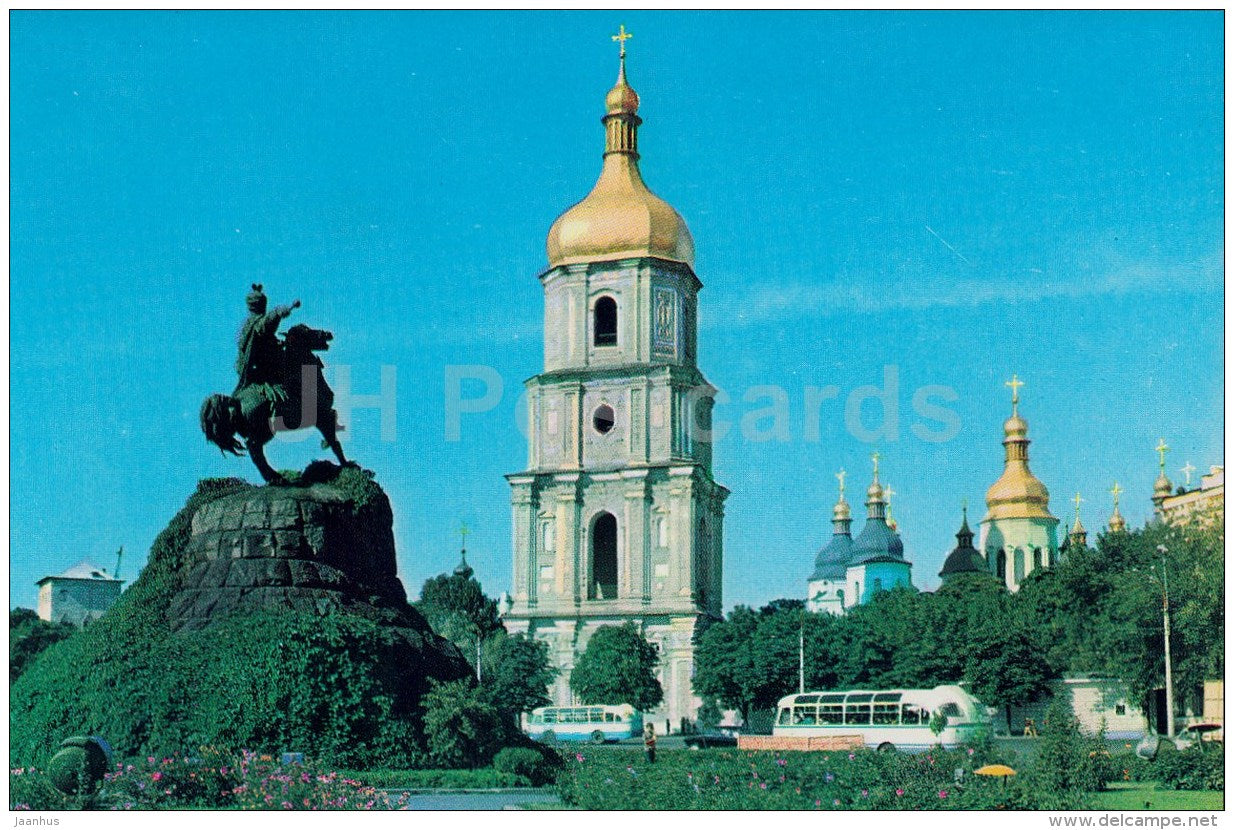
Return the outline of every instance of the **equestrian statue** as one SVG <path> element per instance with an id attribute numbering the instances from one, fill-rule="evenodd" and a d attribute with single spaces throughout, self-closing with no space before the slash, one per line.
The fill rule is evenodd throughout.
<path id="1" fill-rule="evenodd" d="M 267 299 L 261 284 L 254 284 L 246 299 L 249 315 L 239 332 L 236 368 L 239 379 L 232 395 L 214 394 L 205 399 L 199 416 L 205 438 L 226 453 L 242 456 L 246 449 L 264 480 L 270 484 L 287 484 L 286 479 L 269 465 L 263 449 L 276 433 L 317 426 L 323 436 L 322 449 L 331 449 L 342 466 L 355 466 L 347 460 L 336 434 L 341 430 L 333 405 L 334 397 L 322 374 L 323 364 L 316 353 L 328 349 L 333 333 L 299 324 L 291 327 L 280 340 L 277 328 L 300 304 L 299 300 L 267 312 Z M 245 439 L 243 447 L 235 436 Z"/>

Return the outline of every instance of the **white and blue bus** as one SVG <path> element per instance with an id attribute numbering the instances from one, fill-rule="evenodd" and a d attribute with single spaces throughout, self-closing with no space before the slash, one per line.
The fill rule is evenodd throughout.
<path id="1" fill-rule="evenodd" d="M 547 743 L 558 741 L 589 741 L 596 744 L 642 736 L 643 727 L 642 714 L 629 705 L 617 705 L 567 706 L 551 706 L 534 709 L 526 718 L 525 733 L 534 739 Z"/>
<path id="2" fill-rule="evenodd" d="M 883 750 L 923 751 L 939 744 L 946 748 L 953 748 L 975 738 L 991 724 L 983 705 L 959 686 L 949 685 L 924 690 L 914 689 L 830 691 L 801 693 L 787 696 L 779 701 L 772 735 L 805 737 L 860 736 L 865 746 Z M 937 736 L 931 727 L 932 721 L 936 726 L 944 717 L 946 722 Z"/>

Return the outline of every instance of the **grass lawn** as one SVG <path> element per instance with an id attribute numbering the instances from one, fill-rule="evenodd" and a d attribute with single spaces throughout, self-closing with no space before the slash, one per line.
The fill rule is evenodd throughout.
<path id="1" fill-rule="evenodd" d="M 1224 810 L 1224 793 L 1216 791 L 1190 791 L 1157 789 L 1156 782 L 1121 782 L 1109 784 L 1109 791 L 1094 794 L 1093 809 L 1110 810 Z M 1151 805 L 1146 808 L 1146 801 Z"/>

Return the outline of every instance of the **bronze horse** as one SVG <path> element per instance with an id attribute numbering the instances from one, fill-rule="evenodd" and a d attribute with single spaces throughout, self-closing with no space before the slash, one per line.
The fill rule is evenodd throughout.
<path id="1" fill-rule="evenodd" d="M 282 390 L 266 384 L 257 384 L 238 389 L 234 395 L 213 394 L 204 401 L 200 413 L 201 428 L 207 439 L 225 453 L 242 456 L 246 449 L 264 480 L 270 484 L 287 484 L 286 479 L 269 465 L 263 448 L 277 432 L 290 431 L 316 426 L 323 436 L 322 449 L 331 449 L 342 466 L 353 466 L 345 456 L 336 434 L 341 430 L 333 404 L 334 396 L 322 373 L 323 364 L 315 352 L 326 351 L 333 336 L 331 332 L 298 324 L 287 330 L 282 342 Z M 243 447 L 236 438 L 237 434 L 244 439 Z"/>

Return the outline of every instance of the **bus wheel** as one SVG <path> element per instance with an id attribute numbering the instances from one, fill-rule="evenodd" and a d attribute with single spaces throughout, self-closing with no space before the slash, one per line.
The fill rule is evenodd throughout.
<path id="1" fill-rule="evenodd" d="M 596 730 L 591 734 L 590 739 L 593 744 L 603 744 L 607 740 L 605 735 L 601 730 Z"/>
<path id="2" fill-rule="evenodd" d="M 883 742 L 877 746 L 877 751 L 883 753 L 891 753 L 896 751 L 894 745 L 889 742 Z"/>
<path id="3" fill-rule="evenodd" d="M 550 729 L 543 732 L 540 737 L 540 741 L 545 744 L 551 745 L 557 743 L 557 737 L 554 731 Z"/>

